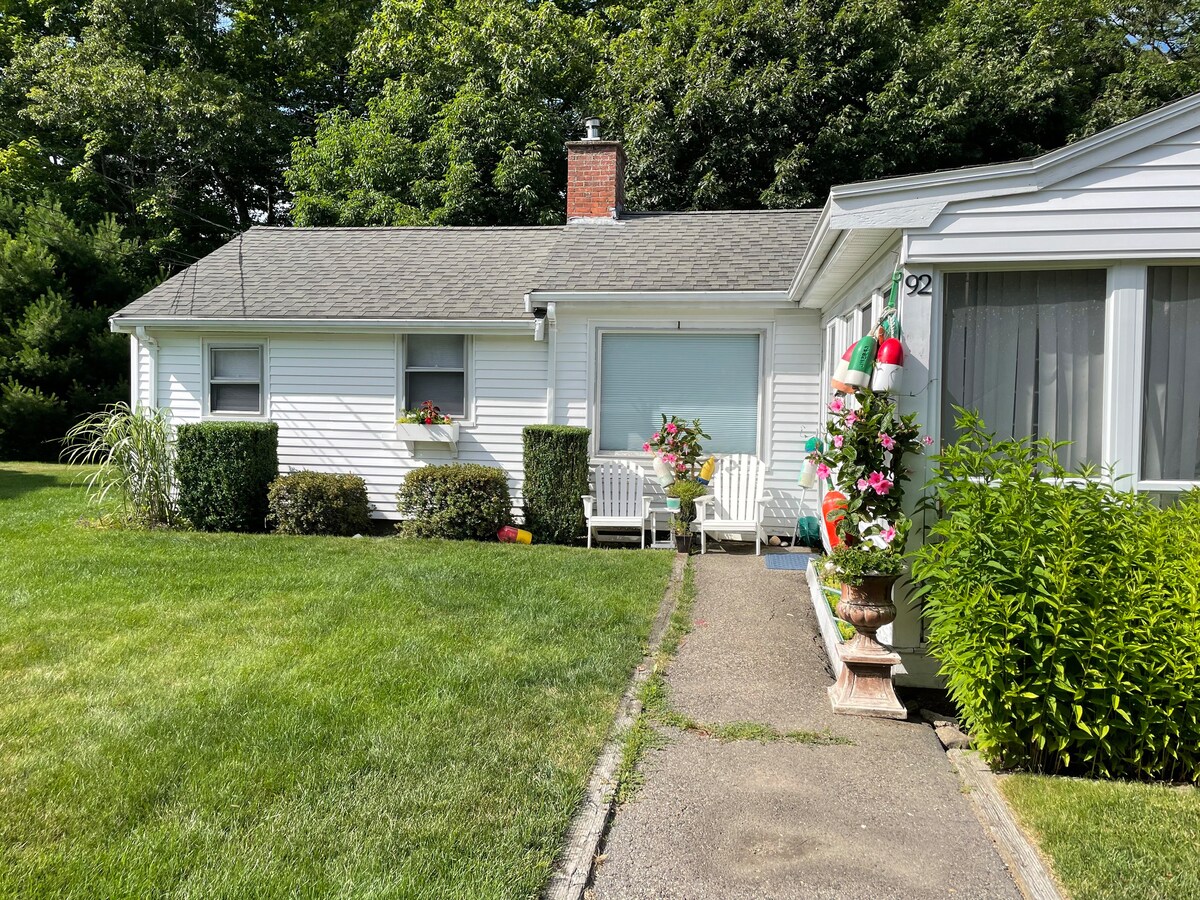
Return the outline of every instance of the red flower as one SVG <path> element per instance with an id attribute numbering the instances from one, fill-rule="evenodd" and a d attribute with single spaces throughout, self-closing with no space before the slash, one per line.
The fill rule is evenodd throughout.
<path id="1" fill-rule="evenodd" d="M 428 418 L 428 417 L 424 420 L 424 424 L 429 425 L 433 424 L 432 418 Z"/>

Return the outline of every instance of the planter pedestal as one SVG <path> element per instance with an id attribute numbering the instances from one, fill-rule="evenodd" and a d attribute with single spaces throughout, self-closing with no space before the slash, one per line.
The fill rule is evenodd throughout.
<path id="1" fill-rule="evenodd" d="M 895 620 L 896 609 L 890 598 L 892 587 L 899 576 L 867 576 L 861 586 L 843 585 L 841 599 L 836 607 L 838 617 L 854 626 L 857 632 L 851 640 L 837 648 L 843 667 L 836 683 L 828 689 L 833 710 L 838 714 L 859 715 L 903 719 L 907 718 L 907 711 L 896 696 L 892 680 L 892 667 L 900 663 L 899 655 L 885 647 L 876 638 L 877 629 Z"/>

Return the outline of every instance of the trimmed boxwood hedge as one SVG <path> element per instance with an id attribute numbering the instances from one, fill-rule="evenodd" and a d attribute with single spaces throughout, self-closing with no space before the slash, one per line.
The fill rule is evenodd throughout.
<path id="1" fill-rule="evenodd" d="M 268 510 L 268 487 L 278 476 L 278 426 L 270 422 L 203 422 L 182 425 L 178 428 L 176 471 L 179 488 L 179 509 L 184 518 L 197 530 L 255 532 L 263 531 Z"/>
<path id="2" fill-rule="evenodd" d="M 267 525 L 277 534 L 351 536 L 371 531 L 370 506 L 364 479 L 355 475 L 300 470 L 280 477 L 269 485 Z"/>
<path id="3" fill-rule="evenodd" d="M 589 492 L 588 448 L 591 430 L 585 427 L 554 425 L 530 425 L 523 428 L 525 481 L 523 490 L 525 502 L 525 526 L 539 543 L 568 544 L 576 542 L 585 530 L 581 497 Z"/>
<path id="4" fill-rule="evenodd" d="M 498 530 L 512 521 L 512 507 L 506 474 L 503 469 L 474 464 L 453 464 L 440 466 L 430 465 L 411 472 L 406 476 L 397 495 L 399 511 L 405 520 L 398 526 L 403 536 L 410 537 L 494 541 Z"/>

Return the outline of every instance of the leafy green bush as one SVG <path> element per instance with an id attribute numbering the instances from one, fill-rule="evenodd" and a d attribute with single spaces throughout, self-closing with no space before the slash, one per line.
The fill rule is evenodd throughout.
<path id="1" fill-rule="evenodd" d="M 1169 511 L 1158 510 L 1146 497 L 1122 491 L 1100 480 L 1075 480 L 1058 464 L 1057 445 L 1049 441 L 996 441 L 975 415 L 963 414 L 958 424 L 966 434 L 940 455 L 929 501 L 942 512 L 927 543 L 915 554 L 912 571 L 924 604 L 930 650 L 939 661 L 950 692 L 981 749 L 1000 765 L 1102 777 L 1200 780 L 1200 492 L 1194 492 Z"/>
<path id="2" fill-rule="evenodd" d="M 679 479 L 667 487 L 665 493 L 670 497 L 680 499 L 680 509 L 677 517 L 683 522 L 691 524 L 696 518 L 695 500 L 707 493 L 707 487 L 694 480 Z"/>
<path id="3" fill-rule="evenodd" d="M 176 472 L 179 487 L 178 506 L 183 517 L 199 530 L 257 532 L 265 529 L 268 487 L 278 476 L 278 428 L 274 422 L 203 422 L 181 425 L 178 430 Z"/>
<path id="4" fill-rule="evenodd" d="M 271 483 L 268 490 L 268 507 L 267 524 L 274 532 L 282 534 L 351 536 L 371 530 L 370 509 L 365 482 L 361 477 L 350 474 L 338 474 L 301 470 L 280 477 Z"/>
<path id="5" fill-rule="evenodd" d="M 580 498 L 588 493 L 588 450 L 590 428 L 556 425 L 531 425 L 523 428 L 525 481 L 523 490 L 525 501 L 525 526 L 540 543 L 568 544 L 575 542 L 584 531 L 583 507 Z"/>
<path id="6" fill-rule="evenodd" d="M 38 387 L 30 388 L 10 380 L 0 386 L 0 460 L 52 461 L 58 457 L 63 435 L 70 423 L 66 404 L 55 395 L 44 393 Z"/>
<path id="7" fill-rule="evenodd" d="M 176 525 L 173 441 L 168 410 L 135 410 L 125 403 L 120 403 L 85 418 L 66 434 L 65 458 L 70 464 L 98 466 L 87 478 L 89 498 L 93 503 L 102 504 L 114 495 L 121 502 L 121 518 L 125 524 L 153 527 Z"/>
<path id="8" fill-rule="evenodd" d="M 512 505 L 504 470 L 475 464 L 454 464 L 442 466 L 427 466 L 411 472 L 406 476 L 398 494 L 398 509 L 405 520 L 399 527 L 403 535 L 410 537 L 487 540 L 494 540 L 498 529 L 512 522 Z"/>

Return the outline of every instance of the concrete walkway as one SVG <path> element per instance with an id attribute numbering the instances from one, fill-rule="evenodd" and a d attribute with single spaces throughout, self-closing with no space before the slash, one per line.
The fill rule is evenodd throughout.
<path id="1" fill-rule="evenodd" d="M 1020 898 L 1005 866 L 979 822 L 931 728 L 922 724 L 834 716 L 825 689 L 832 682 L 802 572 L 766 570 L 762 558 L 712 552 L 695 560 L 698 595 L 692 618 L 696 624 L 667 676 L 672 707 L 704 723 L 761 722 L 782 730 L 827 731 L 854 741 L 852 745 L 730 742 L 665 728 L 666 745 L 644 758 L 645 785 L 616 814 L 590 894 L 597 900 L 741 898 Z"/>

